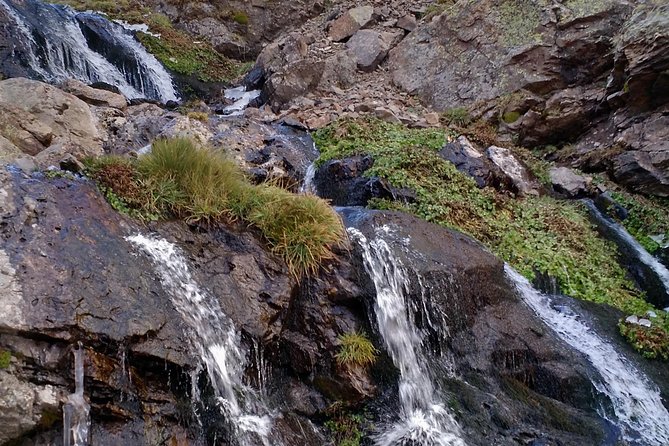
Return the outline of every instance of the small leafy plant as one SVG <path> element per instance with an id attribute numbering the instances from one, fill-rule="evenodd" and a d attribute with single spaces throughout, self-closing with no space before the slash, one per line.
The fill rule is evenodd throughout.
<path id="1" fill-rule="evenodd" d="M 633 347 L 645 357 L 649 359 L 656 359 L 669 361 L 669 333 L 658 326 L 646 327 L 639 325 L 626 322 L 621 320 L 618 326 L 621 333 L 630 343 Z"/>

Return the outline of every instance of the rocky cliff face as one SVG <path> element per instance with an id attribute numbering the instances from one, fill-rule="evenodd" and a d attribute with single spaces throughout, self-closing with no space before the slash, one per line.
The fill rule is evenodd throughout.
<path id="1" fill-rule="evenodd" d="M 667 148 L 658 123 L 666 112 L 667 93 L 666 78 L 669 38 L 667 31 L 668 8 L 660 2 L 632 2 L 604 1 L 585 4 L 577 2 L 518 2 L 505 0 L 484 2 L 458 2 L 410 34 L 390 55 L 389 65 L 395 83 L 439 110 L 466 107 L 506 132 L 517 136 L 519 142 L 530 147 L 575 142 L 575 148 L 568 156 L 576 166 L 590 168 L 603 162 L 618 181 L 644 193 L 667 196 Z"/>

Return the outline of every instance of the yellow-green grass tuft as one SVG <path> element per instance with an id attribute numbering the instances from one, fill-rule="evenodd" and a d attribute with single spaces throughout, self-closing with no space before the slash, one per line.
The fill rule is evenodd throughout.
<path id="1" fill-rule="evenodd" d="M 336 355 L 337 362 L 342 365 L 349 365 L 365 367 L 372 365 L 376 361 L 378 351 L 373 345 L 364 332 L 354 332 L 341 335 L 338 339 L 341 343 L 339 351 Z"/>
<path id="2" fill-rule="evenodd" d="M 150 215 L 174 216 L 190 223 L 202 222 L 207 223 L 240 220 L 258 229 L 272 251 L 283 258 L 294 276 L 299 279 L 303 274 L 314 274 L 324 261 L 333 257 L 332 248 L 344 239 L 345 232 L 340 218 L 325 200 L 309 195 L 297 195 L 273 185 L 254 185 L 249 182 L 235 163 L 227 159 L 220 153 L 197 145 L 187 138 L 160 139 L 153 143 L 151 153 L 141 157 L 135 162 L 121 158 L 105 158 L 92 162 L 91 176 L 103 187 L 113 187 L 115 199 L 123 202 L 115 208 L 124 211 L 127 207 L 138 209 Z M 117 180 L 114 174 L 123 180 L 124 188 L 114 187 Z M 101 176 L 100 172 L 108 171 L 114 175 Z"/>

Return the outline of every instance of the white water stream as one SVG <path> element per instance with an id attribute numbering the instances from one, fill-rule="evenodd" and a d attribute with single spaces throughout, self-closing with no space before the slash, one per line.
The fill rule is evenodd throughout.
<path id="1" fill-rule="evenodd" d="M 86 446 L 89 444 L 90 422 L 90 406 L 86 401 L 84 397 L 84 349 L 80 342 L 78 348 L 73 350 L 74 359 L 75 393 L 69 394 L 63 407 L 63 444 L 66 446 Z"/>
<path id="2" fill-rule="evenodd" d="M 254 446 L 260 444 L 267 446 L 276 446 L 280 444 L 275 438 L 270 442 L 269 436 L 272 426 L 272 416 L 255 391 L 242 382 L 242 374 L 246 361 L 240 347 L 240 339 L 231 320 L 225 315 L 216 299 L 198 286 L 191 274 L 186 261 L 175 245 L 163 239 L 151 238 L 139 234 L 126 238 L 150 256 L 160 277 L 163 287 L 170 295 L 174 306 L 191 329 L 190 334 L 191 340 L 205 366 L 212 385 L 217 393 L 221 412 L 230 421 L 236 440 L 240 446 Z"/>
<path id="3" fill-rule="evenodd" d="M 633 236 L 626 231 L 623 227 L 606 216 L 599 210 L 591 200 L 583 200 L 583 202 L 591 213 L 599 223 L 603 225 L 609 230 L 613 232 L 624 246 L 630 249 L 635 257 L 653 271 L 657 276 L 664 287 L 666 293 L 669 295 L 669 270 L 660 262 L 641 246 Z"/>
<path id="4" fill-rule="evenodd" d="M 608 396 L 612 403 L 617 420 L 610 420 L 615 424 L 620 426 L 624 439 L 636 445 L 651 446 L 669 446 L 669 413 L 663 404 L 659 390 L 647 377 L 630 362 L 616 351 L 612 345 L 602 338 L 572 311 L 564 307 L 557 309 L 552 305 L 550 297 L 534 289 L 526 279 L 507 265 L 504 270 L 517 289 L 525 303 L 565 342 L 585 355 L 602 377 L 603 382 L 593 382 L 597 390 Z"/>
<path id="5" fill-rule="evenodd" d="M 121 25 L 105 21 L 106 25 L 105 29 L 117 49 L 133 60 L 132 66 L 128 64 L 115 63 L 90 47 L 77 18 L 91 13 L 78 13 L 69 7 L 38 2 L 34 0 L 29 0 L 27 5 L 14 4 L 12 0 L 0 0 L 0 8 L 4 9 L 15 23 L 17 32 L 15 39 L 22 42 L 27 51 L 25 62 L 47 82 L 57 83 L 70 78 L 77 79 L 85 83 L 103 82 L 117 87 L 128 98 L 150 98 L 165 102 L 179 99 L 169 74 L 153 55 L 147 52 L 131 33 Z M 34 7 L 37 11 L 38 16 L 29 15 L 28 6 Z M 34 37 L 39 36 L 40 42 Z"/>
<path id="6" fill-rule="evenodd" d="M 360 231 L 349 227 L 348 234 L 362 247 L 365 269 L 373 281 L 376 289 L 375 311 L 379 330 L 386 347 L 401 375 L 399 383 L 400 413 L 400 420 L 392 425 L 382 427 L 375 439 L 377 446 L 399 446 L 410 445 L 433 446 L 465 446 L 458 424 L 435 392 L 434 384 L 426 357 L 422 351 L 422 335 L 413 322 L 409 309 L 408 295 L 410 282 L 406 271 L 401 261 L 394 256 L 389 246 L 381 236 L 382 231 L 372 240 L 368 240 Z"/>

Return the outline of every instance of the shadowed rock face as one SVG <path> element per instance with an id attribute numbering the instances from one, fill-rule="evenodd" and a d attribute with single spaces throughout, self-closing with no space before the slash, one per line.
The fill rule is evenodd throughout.
<path id="1" fill-rule="evenodd" d="M 250 232 L 231 228 L 191 228 L 177 222 L 154 224 L 148 229 L 116 213 L 90 183 L 83 180 L 53 179 L 2 170 L 0 179 L 3 247 L 0 257 L 2 267 L 0 305 L 0 350 L 11 353 L 10 367 L 0 371 L 0 388 L 17 387 L 12 399 L 0 398 L 0 407 L 17 414 L 7 421 L 11 438 L 22 437 L 40 444 L 62 437 L 60 399 L 72 391 L 73 375 L 70 348 L 77 341 L 83 341 L 86 351 L 86 394 L 92 405 L 93 444 L 144 445 L 159 437 L 160 441 L 187 441 L 197 445 L 225 432 L 214 404 L 207 407 L 210 392 L 203 374 L 199 379 L 205 406 L 199 409 L 202 418 L 211 420 L 200 429 L 191 410 L 200 403 L 191 400 L 191 381 L 199 360 L 194 356 L 181 319 L 149 259 L 123 238 L 131 234 L 152 232 L 175 243 L 184 253 L 196 281 L 219 301 L 255 354 L 249 362 L 249 375 L 257 378 L 267 373 L 257 361 L 263 354 L 278 370 L 276 382 L 288 382 L 304 390 L 314 401 L 311 412 L 300 399 L 280 406 L 288 409 L 279 431 L 288 438 L 301 437 L 289 429 L 303 427 L 311 440 L 296 440 L 290 444 L 323 444 L 318 433 L 309 431 L 309 424 L 292 410 L 311 415 L 326 408 L 325 398 L 313 388 L 314 371 L 342 388 L 347 398 L 360 398 L 345 371 L 335 369 L 333 360 L 338 335 L 363 325 L 358 312 L 336 304 L 355 300 L 355 285 L 334 269 L 318 281 L 298 287 L 282 262 L 272 256 Z M 269 386 L 270 392 L 277 401 L 286 401 L 291 386 Z M 24 413 L 12 410 L 17 404 L 32 407 Z M 294 359 L 312 354 L 312 362 L 299 362 Z"/>

